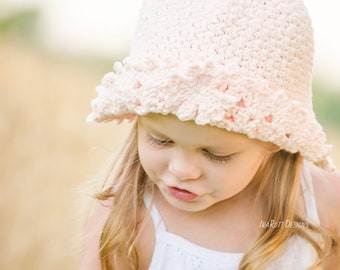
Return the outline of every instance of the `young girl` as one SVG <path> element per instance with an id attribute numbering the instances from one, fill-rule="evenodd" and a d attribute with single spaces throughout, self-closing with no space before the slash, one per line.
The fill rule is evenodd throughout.
<path id="1" fill-rule="evenodd" d="M 98 96 L 92 103 L 93 113 L 88 117 L 89 122 L 129 121 L 133 123 L 130 135 L 106 176 L 106 187 L 96 197 L 101 201 L 87 224 L 87 237 L 81 269 L 148 269 L 152 270 L 209 269 L 340 269 L 339 233 L 340 229 L 340 176 L 336 173 L 326 172 L 335 169 L 330 158 L 330 148 L 312 110 L 311 91 L 311 78 L 313 54 L 313 42 L 311 22 L 301 0 L 271 1 L 209 0 L 146 0 L 142 7 L 137 32 L 130 56 L 115 66 L 115 72 L 106 75 L 97 90 Z"/>

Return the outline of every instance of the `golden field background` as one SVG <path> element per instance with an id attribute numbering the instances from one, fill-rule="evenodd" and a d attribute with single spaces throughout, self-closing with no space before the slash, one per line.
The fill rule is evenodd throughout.
<path id="1" fill-rule="evenodd" d="M 77 269 L 82 233 L 88 207 L 89 196 L 86 182 L 93 178 L 103 162 L 126 132 L 127 126 L 118 127 L 111 124 L 89 125 L 85 123 L 85 119 L 90 110 L 90 100 L 95 97 L 94 87 L 100 83 L 103 74 L 110 71 L 110 66 L 90 59 L 77 59 L 49 53 L 35 44 L 5 35 L 1 36 L 0 49 L 0 183 L 1 187 L 0 200 L 0 269 L 9 270 L 16 269 L 43 270 Z M 332 126 L 327 128 L 330 143 L 334 144 L 333 156 L 339 169 L 340 166 L 340 150 L 339 129 Z"/>
<path id="2" fill-rule="evenodd" d="M 0 179 L 1 186 L 0 205 L 0 269 L 8 270 L 17 269 L 29 270 L 50 269 L 76 269 L 80 243 L 88 202 L 87 186 L 83 184 L 93 177 L 105 159 L 110 153 L 126 128 L 109 125 L 89 125 L 85 123 L 86 116 L 90 111 L 89 101 L 95 96 L 94 88 L 100 81 L 105 71 L 86 62 L 78 62 L 44 54 L 42 51 L 27 44 L 10 40 L 1 40 L 0 49 Z"/>

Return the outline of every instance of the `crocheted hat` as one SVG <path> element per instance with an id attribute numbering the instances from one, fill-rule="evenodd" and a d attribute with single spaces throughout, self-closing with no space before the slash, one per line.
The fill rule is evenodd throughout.
<path id="1" fill-rule="evenodd" d="M 114 71 L 105 75 L 101 85 L 97 87 L 97 98 L 92 101 L 93 112 L 88 117 L 88 122 L 101 122 L 131 120 L 140 115 L 151 113 L 173 114 L 183 121 L 193 120 L 199 125 L 208 124 L 231 131 L 245 134 L 252 138 L 271 142 L 283 149 L 293 153 L 298 152 L 307 159 L 330 171 L 333 167 L 330 157 L 331 146 L 326 144 L 326 137 L 315 117 L 312 107 L 312 98 L 311 83 L 313 59 L 313 33 L 309 16 L 303 2 L 299 0 L 241 0 L 146 0 L 141 10 L 138 26 L 130 56 L 114 65 Z"/>

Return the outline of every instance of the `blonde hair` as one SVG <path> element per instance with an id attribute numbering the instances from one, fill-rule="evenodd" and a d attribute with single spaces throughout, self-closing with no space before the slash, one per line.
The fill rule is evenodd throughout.
<path id="1" fill-rule="evenodd" d="M 137 121 L 125 143 L 106 173 L 105 183 L 110 185 L 95 196 L 99 200 L 106 200 L 113 198 L 110 212 L 103 229 L 100 241 L 100 258 L 103 270 L 116 270 L 115 257 L 133 270 L 138 270 L 138 254 L 136 248 L 136 241 L 143 217 L 139 214 L 143 206 L 143 197 L 146 190 L 152 192 L 153 184 L 147 181 L 147 177 L 139 161 L 137 138 Z M 299 153 L 291 154 L 284 150 L 270 154 L 269 158 L 264 165 L 260 167 L 253 180 L 258 182 L 257 200 L 264 200 L 264 217 L 268 220 L 282 221 L 289 220 L 293 222 L 308 222 L 297 214 L 295 209 L 300 181 L 300 175 L 303 159 Z M 296 227 L 287 229 L 283 226 L 264 228 L 257 240 L 250 249 L 244 255 L 239 266 L 239 270 L 261 269 L 269 263 L 275 254 L 292 236 L 299 236 L 307 240 L 314 247 L 319 257 L 310 269 L 318 269 L 326 266 L 327 257 L 331 252 L 333 241 L 330 233 L 312 224 L 305 227 Z"/>
<path id="2" fill-rule="evenodd" d="M 255 175 L 254 180 L 259 182 L 259 186 L 257 195 L 257 199 L 264 201 L 264 220 L 273 220 L 279 222 L 284 222 L 288 220 L 297 224 L 308 224 L 308 226 L 297 226 L 293 228 L 288 228 L 284 226 L 269 226 L 263 230 L 251 249 L 246 252 L 241 261 L 239 268 L 243 270 L 257 269 L 261 269 L 267 264 L 271 262 L 271 258 L 293 236 L 299 236 L 307 240 L 314 248 L 319 257 L 309 269 L 323 269 L 327 263 L 327 258 L 329 254 L 330 256 L 333 239 L 330 234 L 321 228 L 309 223 L 297 214 L 296 207 L 298 192 L 300 184 L 303 157 L 297 153 L 293 154 L 283 150 L 272 154 L 263 168 L 258 171 L 257 175 Z"/>

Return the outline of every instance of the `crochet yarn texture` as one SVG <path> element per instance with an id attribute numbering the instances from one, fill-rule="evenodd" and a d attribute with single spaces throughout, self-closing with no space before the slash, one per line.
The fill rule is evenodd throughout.
<path id="1" fill-rule="evenodd" d="M 307 11 L 302 1 L 294 0 L 250 0 L 146 0 L 143 4 L 135 37 L 130 56 L 114 65 L 114 71 L 105 75 L 101 85 L 97 87 L 97 98 L 92 101 L 93 112 L 88 117 L 88 122 L 130 121 L 138 115 L 151 113 L 174 114 L 182 121 L 193 120 L 199 125 L 207 124 L 231 131 L 245 134 L 252 138 L 272 142 L 281 148 L 293 153 L 297 152 L 320 167 L 330 170 L 334 168 L 330 156 L 331 146 L 326 144 L 326 137 L 313 112 L 311 87 L 313 59 L 313 32 Z"/>

